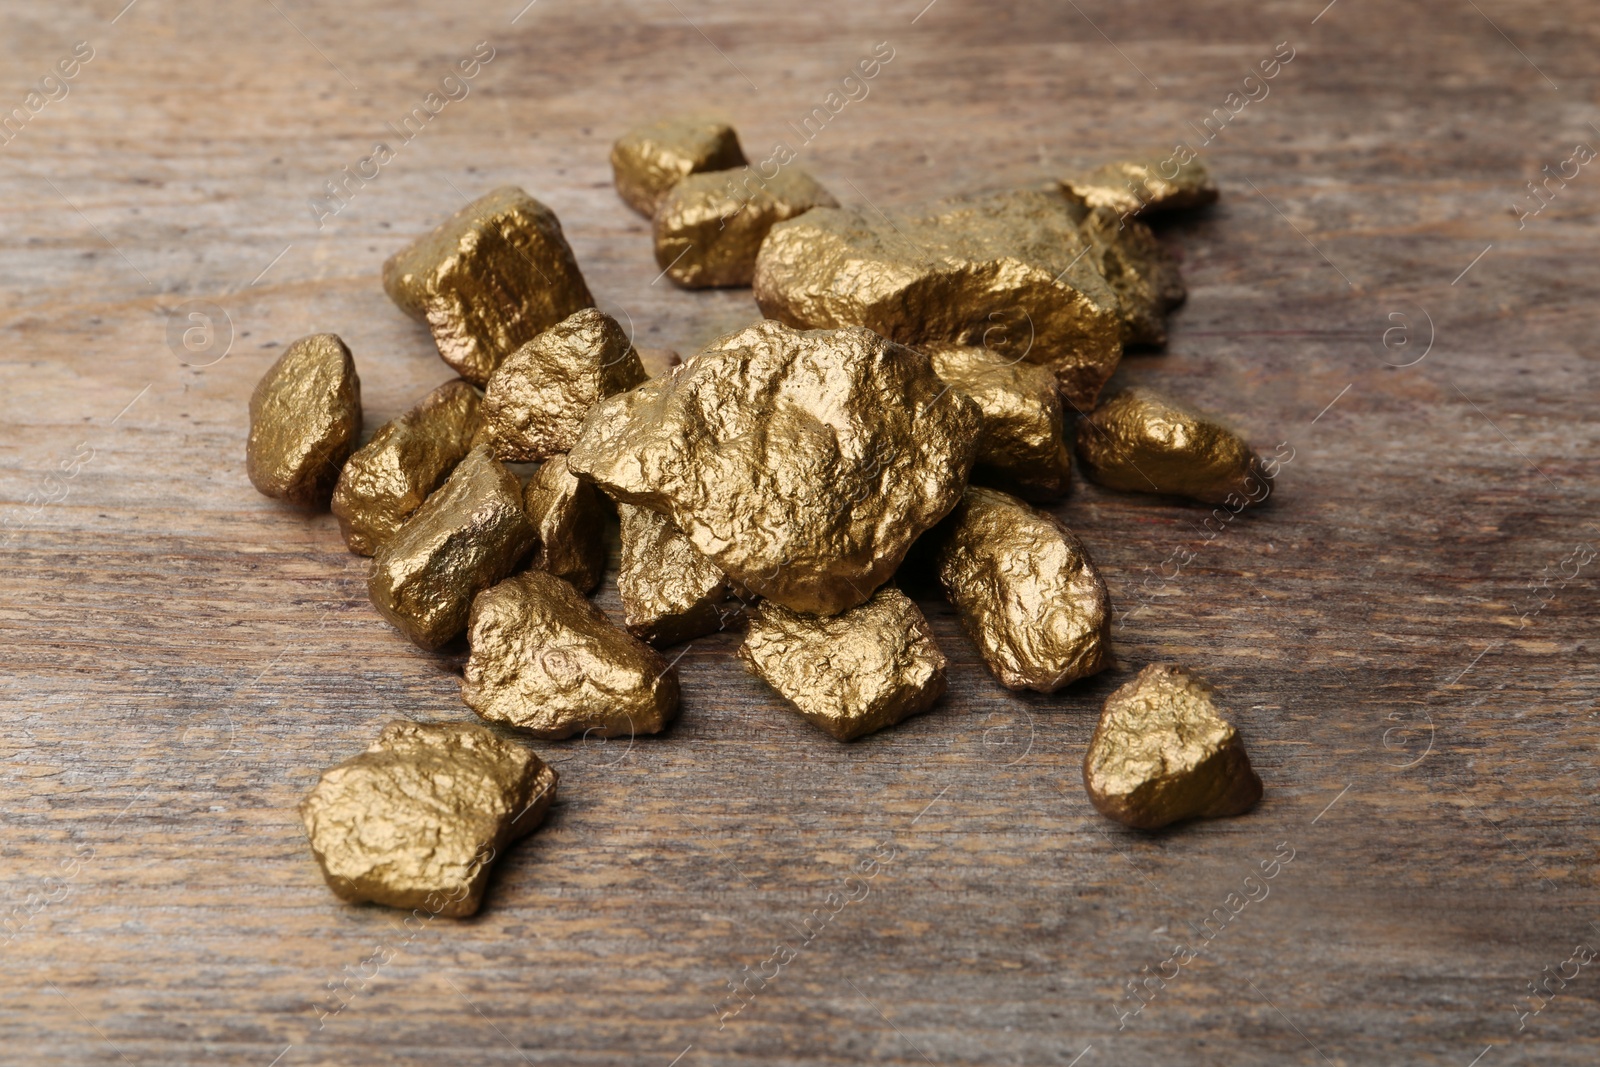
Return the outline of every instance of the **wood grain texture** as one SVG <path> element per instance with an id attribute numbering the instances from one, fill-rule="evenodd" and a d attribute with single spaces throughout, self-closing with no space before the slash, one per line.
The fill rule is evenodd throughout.
<path id="1" fill-rule="evenodd" d="M 0 855 L 0 1061 L 31 1065 L 668 1064 L 1593 1064 L 1600 1055 L 1600 974 L 1585 968 L 1534 1016 L 1527 990 L 1600 935 L 1596 905 L 1596 570 L 1562 565 L 1581 543 L 1600 546 L 1595 412 L 1600 172 L 1588 165 L 1519 224 L 1528 181 L 1600 139 L 1593 67 L 1600 27 L 1579 0 L 1240 2 L 635 3 L 205 4 L 184 0 L 11 3 L 0 102 L 9 108 L 82 39 L 95 57 L 0 150 L 0 539 Z M 931 713 L 847 747 L 806 726 L 739 668 L 733 633 L 696 641 L 682 658 L 683 720 L 661 739 L 539 745 L 565 777 L 550 824 L 502 860 L 480 917 L 401 926 L 394 912 L 338 905 L 313 864 L 293 808 L 321 768 L 364 747 L 388 719 L 461 720 L 456 657 L 420 654 L 378 618 L 330 516 L 300 516 L 254 494 L 242 466 L 249 388 L 286 343 L 315 330 L 337 331 L 356 354 L 371 429 L 450 374 L 378 284 L 382 259 L 464 201 L 500 183 L 519 183 L 558 211 L 596 297 L 647 345 L 686 351 L 756 316 L 748 290 L 684 293 L 657 281 L 646 226 L 610 190 L 607 146 L 628 124 L 666 111 L 720 109 L 760 159 L 882 40 L 895 58 L 798 156 L 845 203 L 883 205 L 1058 176 L 1068 167 L 1186 140 L 1284 40 L 1296 56 L 1202 151 L 1224 189 L 1219 206 L 1163 229 L 1191 287 L 1165 354 L 1133 356 L 1120 371 L 1234 419 L 1262 449 L 1293 448 L 1270 506 L 1205 531 L 1201 509 L 1080 487 L 1058 511 L 1097 555 L 1119 609 L 1118 670 L 1050 698 L 1009 694 L 987 677 L 947 608 L 918 589 L 951 664 L 951 694 Z M 1183 662 L 1218 686 L 1268 790 L 1252 815 L 1148 836 L 1109 826 L 1083 796 L 1078 769 L 1102 697 L 1146 662 Z M 479 40 L 496 49 L 465 99 L 451 102 L 320 230 L 307 200 L 373 149 Z M 1152 974 L 1282 841 L 1296 858 L 1135 1016 L 1124 983 Z M 224 308 L 236 335 L 226 359 L 191 368 L 168 345 L 169 318 L 187 300 Z M 718 1004 L 820 910 L 828 920 L 743 1010 L 719 1027 Z M 859 862 L 884 846 L 865 898 L 829 912 Z M 1194 556 L 1161 586 L 1174 551 Z"/>

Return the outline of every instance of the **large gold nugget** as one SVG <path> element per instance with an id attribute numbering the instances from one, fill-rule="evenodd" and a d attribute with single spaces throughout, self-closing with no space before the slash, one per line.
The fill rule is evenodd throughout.
<path id="1" fill-rule="evenodd" d="M 1120 300 L 1103 277 L 1077 222 L 1085 210 L 1054 185 L 943 203 L 899 213 L 820 208 L 773 227 L 761 247 L 754 280 L 755 298 L 766 316 L 800 327 L 866 326 L 891 339 L 911 344 L 940 341 L 987 347 L 1002 356 L 1051 367 L 1065 399 L 1087 411 L 1121 358 Z"/>
<path id="2" fill-rule="evenodd" d="M 1186 289 L 1176 263 L 1148 226 L 1136 220 L 1120 218 L 1112 208 L 1100 207 L 1088 211 L 1081 225 L 1088 240 L 1096 247 L 1100 269 L 1121 301 L 1122 340 L 1125 345 L 1164 346 L 1167 340 L 1166 314 L 1186 299 Z"/>
<path id="3" fill-rule="evenodd" d="M 618 508 L 621 525 L 621 556 L 617 581 L 628 631 L 658 647 L 680 643 L 722 628 L 724 620 L 722 605 L 729 593 L 729 579 L 663 516 L 645 507 L 621 503 Z"/>
<path id="4" fill-rule="evenodd" d="M 1062 183 L 1093 207 L 1107 207 L 1120 216 L 1150 215 L 1213 203 L 1218 199 L 1218 190 L 1204 164 L 1198 158 L 1180 163 L 1174 158 L 1114 162 Z"/>
<path id="5" fill-rule="evenodd" d="M 594 302 L 554 212 L 521 189 L 508 186 L 497 189 L 463 208 L 440 226 L 384 262 L 383 285 L 395 303 L 413 317 L 428 323 L 443 360 L 464 378 L 480 386 L 507 355 L 549 327 Z"/>
<path id="6" fill-rule="evenodd" d="M 1063 411 L 1053 374 L 1041 366 L 1001 358 L 985 349 L 935 342 L 920 347 L 929 354 L 938 377 L 974 400 L 983 412 L 983 423 L 972 480 L 1005 489 L 1030 500 L 1043 501 L 1059 498 L 1071 485 L 1071 459 L 1063 434 Z"/>
<path id="7" fill-rule="evenodd" d="M 454 917 L 473 915 L 479 908 L 491 865 L 506 846 L 541 824 L 555 797 L 559 775 L 524 746 L 500 738 L 482 726 L 464 723 L 424 724 L 394 720 L 368 750 L 324 772 L 299 808 L 312 849 L 334 894 L 351 903 L 370 902 Z"/>
<path id="8" fill-rule="evenodd" d="M 946 691 L 945 657 L 936 645 L 922 611 L 898 589 L 885 586 L 867 602 L 833 617 L 798 613 L 768 601 L 755 608 L 740 654 L 750 669 L 786 698 L 804 718 L 842 742 L 889 727 L 928 708 Z"/>
<path id="9" fill-rule="evenodd" d="M 688 288 L 750 286 L 758 253 L 764 238 L 776 223 L 791 219 L 819 206 L 838 208 L 838 201 L 806 172 L 790 166 L 765 182 L 751 169 L 692 175 L 678 184 L 662 202 L 654 216 L 653 231 L 656 263 L 675 283 Z"/>
<path id="10" fill-rule="evenodd" d="M 606 548 L 603 534 L 606 509 L 599 493 L 593 486 L 576 478 L 568 469 L 565 455 L 556 455 L 544 463 L 525 488 L 524 503 L 529 520 L 537 528 L 539 544 L 532 559 L 533 566 L 567 580 L 581 592 L 591 592 L 603 577 L 606 560 Z"/>
<path id="11" fill-rule="evenodd" d="M 422 648 L 437 649 L 465 630 L 474 595 L 507 575 L 534 544 L 536 533 L 524 510 L 522 489 L 515 475 L 492 457 L 485 446 L 478 446 L 457 466 L 448 479 L 375 554 L 368 581 L 369 596 L 379 612 Z"/>
<path id="12" fill-rule="evenodd" d="M 247 473 L 253 485 L 263 494 L 305 506 L 326 507 L 343 465 L 359 438 L 362 422 L 359 379 L 350 352 L 339 337 L 327 333 L 310 335 L 293 342 L 257 383 L 249 404 L 250 426 L 247 445 Z"/>
<path id="13" fill-rule="evenodd" d="M 1007 688 L 1051 692 L 1110 666 L 1110 605 L 1107 591 L 1084 546 L 1058 520 L 1008 495 L 990 490 L 970 488 L 943 531 L 937 557 L 940 581 L 989 669 Z"/>
<path id="14" fill-rule="evenodd" d="M 1213 690 L 1180 667 L 1152 665 L 1108 697 L 1083 763 L 1083 782 L 1095 808 L 1115 821 L 1140 829 L 1155 829 L 1183 819 L 1231 816 L 1245 812 L 1259 801 L 1264 791 L 1234 727 L 1220 717 L 1212 699 Z"/>
<path id="15" fill-rule="evenodd" d="M 489 379 L 485 395 L 484 414 L 486 432 L 500 460 L 524 462 L 545 458 L 569 450 L 587 414 L 598 401 L 637 385 L 649 377 L 624 331 L 609 315 L 587 307 L 546 330 L 511 354 Z"/>
<path id="16" fill-rule="evenodd" d="M 830 615 L 865 601 L 898 567 L 911 543 L 956 505 L 975 454 L 982 416 L 975 403 L 938 380 L 926 356 L 860 328 L 803 332 L 766 320 L 713 342 L 670 374 L 603 402 L 593 411 L 568 459 L 573 472 L 597 482 L 615 499 L 661 511 L 723 572 L 747 588 L 796 610 Z"/>
<path id="17" fill-rule="evenodd" d="M 602 613 L 564 580 L 535 569 L 506 580 L 479 595 L 472 607 L 469 640 L 471 648 L 461 687 L 463 700 L 484 719 L 554 739 L 591 731 L 602 737 L 657 733 L 676 717 L 679 701 L 678 674 L 656 651 L 610 623 Z"/>
<path id="18" fill-rule="evenodd" d="M 1218 421 L 1151 390 L 1134 387 L 1110 396 L 1084 422 L 1077 432 L 1077 455 L 1089 480 L 1115 490 L 1185 496 L 1207 503 L 1228 505 L 1235 510 L 1269 495 L 1270 477 L 1259 458 L 1236 432 Z"/>
<path id="19" fill-rule="evenodd" d="M 442 384 L 408 412 L 381 426 L 370 441 L 351 456 L 343 469 L 333 495 L 332 508 L 350 551 L 370 557 L 444 480 L 470 450 L 480 425 L 480 395 L 474 386 L 459 378 Z"/>
<path id="20" fill-rule="evenodd" d="M 620 196 L 636 211 L 648 218 L 654 215 L 658 205 L 678 183 L 690 175 L 701 171 L 717 171 L 744 166 L 746 162 L 735 132 L 729 124 L 708 118 L 687 117 L 666 120 L 631 130 L 615 142 L 611 154 L 615 185 Z"/>

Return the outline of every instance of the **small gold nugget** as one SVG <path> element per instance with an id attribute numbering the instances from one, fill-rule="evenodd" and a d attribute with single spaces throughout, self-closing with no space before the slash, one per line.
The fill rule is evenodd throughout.
<path id="1" fill-rule="evenodd" d="M 1126 345 L 1164 346 L 1167 339 L 1166 314 L 1186 299 L 1186 289 L 1176 263 L 1148 226 L 1136 220 L 1120 218 L 1112 208 L 1099 207 L 1088 211 L 1081 224 L 1086 237 L 1095 246 L 1101 271 L 1121 302 L 1122 341 Z"/>
<path id="2" fill-rule="evenodd" d="M 615 142 L 611 154 L 615 185 L 619 194 L 634 210 L 648 218 L 654 215 L 658 205 L 679 182 L 694 173 L 741 167 L 747 163 L 731 125 L 712 119 L 697 117 L 685 117 L 666 120 L 631 130 Z"/>
<path id="3" fill-rule="evenodd" d="M 1083 782 L 1095 808 L 1115 821 L 1140 829 L 1155 829 L 1183 819 L 1224 817 L 1243 813 L 1258 802 L 1264 791 L 1234 727 L 1219 716 L 1212 699 L 1213 690 L 1180 667 L 1152 665 L 1108 697 L 1083 763 Z"/>
<path id="4" fill-rule="evenodd" d="M 940 378 L 975 401 L 984 415 L 972 481 L 1004 489 L 1032 501 L 1056 500 L 1070 488 L 1071 458 L 1064 438 L 1062 405 L 1052 372 L 1037 365 L 1002 358 L 985 349 L 939 342 L 918 346 L 929 355 Z"/>
<path id="5" fill-rule="evenodd" d="M 475 447 L 442 485 L 375 554 L 368 581 L 369 595 L 377 610 L 417 645 L 430 650 L 442 647 L 466 628 L 473 597 L 508 574 L 535 543 L 536 533 L 524 510 L 522 488 L 516 476 L 490 456 L 486 446 Z"/>
<path id="6" fill-rule="evenodd" d="M 1006 358 L 1024 360 L 1052 368 L 1065 399 L 1087 411 L 1121 358 L 1121 301 L 1101 274 L 1077 221 L 1085 209 L 1054 185 L 957 200 L 886 215 L 870 210 L 819 208 L 774 226 L 761 246 L 754 278 L 755 297 L 764 315 L 798 327 L 866 326 L 893 340 L 911 344 L 939 341 L 986 347 Z"/>
<path id="7" fill-rule="evenodd" d="M 842 742 L 889 727 L 928 708 L 946 691 L 945 657 L 937 647 L 925 618 L 915 603 L 894 587 L 884 587 L 865 603 L 834 616 L 804 615 L 767 601 L 752 611 L 749 629 L 739 654 L 750 670 L 788 700 L 803 717 Z"/>
<path id="8" fill-rule="evenodd" d="M 454 917 L 473 915 L 479 909 L 491 865 L 507 845 L 534 830 L 543 820 L 556 794 L 558 774 L 530 751 L 476 724 L 454 723 L 430 725 L 395 720 L 366 751 L 326 771 L 299 807 L 310 844 L 332 891 L 351 903 L 370 902 Z"/>
<path id="9" fill-rule="evenodd" d="M 1213 203 L 1218 199 L 1218 190 L 1204 164 L 1198 158 L 1181 163 L 1173 158 L 1154 158 L 1146 160 L 1112 162 L 1079 177 L 1067 180 L 1063 184 L 1093 207 L 1108 207 L 1119 216 L 1152 214 Z"/>
<path id="10" fill-rule="evenodd" d="M 481 387 L 507 354 L 575 312 L 594 303 L 555 213 L 517 187 L 501 187 L 463 208 L 444 223 L 385 262 L 383 272 L 384 289 L 402 310 L 429 325 L 442 358 L 462 377 Z"/>
<path id="11" fill-rule="evenodd" d="M 463 700 L 484 719 L 553 739 L 592 731 L 602 737 L 657 733 L 676 717 L 679 700 L 678 674 L 656 651 L 610 623 L 602 613 L 566 581 L 541 571 L 531 570 L 506 580 L 479 595 L 472 607 L 469 639 L 471 650 L 461 686 Z"/>
<path id="12" fill-rule="evenodd" d="M 936 554 L 941 583 L 989 669 L 1008 688 L 1050 692 L 1111 665 L 1109 595 L 1084 546 L 1055 518 L 1003 493 L 972 487 L 945 526 Z"/>
<path id="13" fill-rule="evenodd" d="M 1186 496 L 1206 503 L 1225 504 L 1238 510 L 1248 503 L 1263 500 L 1270 492 L 1270 476 L 1259 458 L 1235 431 L 1218 421 L 1151 390 L 1134 387 L 1107 398 L 1086 420 L 1077 432 L 1077 453 L 1086 476 L 1093 482 L 1115 490 Z"/>
<path id="14" fill-rule="evenodd" d="M 369 442 L 354 453 L 345 464 L 332 498 L 332 509 L 349 549 L 361 555 L 371 556 L 427 498 L 469 452 L 480 425 L 480 394 L 470 383 L 458 378 L 439 386 L 411 410 L 380 427 Z"/>
<path id="15" fill-rule="evenodd" d="M 663 516 L 645 507 L 623 504 L 617 506 L 621 524 L 621 556 L 617 581 L 627 631 L 659 648 L 679 643 L 723 628 L 725 617 L 722 606 L 729 592 L 729 579 Z"/>
<path id="16" fill-rule="evenodd" d="M 587 414 L 598 401 L 642 383 L 648 377 L 638 356 L 621 327 L 608 315 L 594 308 L 584 308 L 543 332 L 506 358 L 488 381 L 483 412 L 487 434 L 500 460 L 522 462 L 541 459 L 569 450 Z"/>
<path id="17" fill-rule="evenodd" d="M 799 216 L 817 206 L 839 207 L 834 197 L 806 172 L 789 166 L 769 180 L 763 180 L 751 168 L 693 175 L 680 182 L 658 206 L 652 227 L 657 265 L 676 283 L 687 288 L 750 286 L 760 245 L 774 224 Z"/>
<path id="18" fill-rule="evenodd" d="M 604 576 L 606 549 L 604 538 L 605 505 L 598 491 L 591 485 L 576 478 L 568 469 L 565 455 L 556 455 L 544 463 L 524 491 L 524 505 L 529 519 L 538 531 L 539 544 L 532 559 L 533 566 L 567 580 L 581 592 L 590 593 Z"/>
<path id="19" fill-rule="evenodd" d="M 344 463 L 357 443 L 362 425 L 360 383 L 351 354 L 338 336 L 324 333 L 307 336 L 292 343 L 257 383 L 249 404 L 250 426 L 247 445 L 247 475 L 262 494 L 310 507 L 326 507 Z"/>
<path id="20" fill-rule="evenodd" d="M 894 573 L 912 542 L 956 505 L 975 453 L 982 417 L 977 405 L 936 378 L 928 357 L 861 328 L 803 332 L 766 320 L 713 342 L 670 374 L 603 402 L 593 410 L 567 460 L 574 473 L 597 482 L 613 499 L 662 511 L 720 570 L 752 591 L 799 611 L 830 615 L 863 602 Z"/>

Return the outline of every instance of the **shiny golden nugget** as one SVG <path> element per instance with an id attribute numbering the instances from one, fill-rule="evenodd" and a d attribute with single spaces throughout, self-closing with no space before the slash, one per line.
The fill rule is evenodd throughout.
<path id="1" fill-rule="evenodd" d="M 614 499 L 662 512 L 723 572 L 750 590 L 799 611 L 831 615 L 864 601 L 894 573 L 914 539 L 941 519 L 958 501 L 975 454 L 982 417 L 976 404 L 938 379 L 926 355 L 885 340 L 868 330 L 799 331 L 765 320 L 715 341 L 670 374 L 603 402 L 593 411 L 567 460 L 574 473 L 599 483 Z"/>
<path id="2" fill-rule="evenodd" d="M 729 593 L 729 579 L 663 516 L 645 507 L 623 504 L 617 506 L 621 523 L 621 556 L 617 581 L 627 631 L 657 647 L 673 645 L 718 630 L 734 612 L 725 613 L 722 606 Z"/>
<path id="3" fill-rule="evenodd" d="M 860 325 L 907 345 L 941 341 L 988 348 L 1000 356 L 1047 366 L 1055 373 L 1064 398 L 1087 411 L 1121 359 L 1121 302 L 1101 273 L 1078 223 L 1085 209 L 1054 185 L 951 201 L 901 213 L 821 208 L 774 226 L 760 248 L 754 279 L 755 296 L 764 315 L 794 326 L 812 328 Z"/>
<path id="4" fill-rule="evenodd" d="M 1120 218 L 1111 208 L 1099 207 L 1088 211 L 1081 225 L 1090 243 L 1096 246 L 1100 268 L 1121 302 L 1122 341 L 1126 345 L 1164 346 L 1167 339 L 1166 314 L 1186 299 L 1186 289 L 1176 263 L 1148 226 L 1136 220 Z"/>
<path id="5" fill-rule="evenodd" d="M 370 557 L 445 479 L 470 450 L 480 425 L 480 393 L 462 378 L 441 385 L 409 411 L 379 428 L 371 440 L 352 455 L 344 466 L 333 494 L 332 507 L 350 551 Z"/>
<path id="6" fill-rule="evenodd" d="M 1041 366 L 1002 358 L 985 349 L 939 342 L 918 346 L 928 353 L 940 378 L 975 401 L 983 413 L 983 423 L 972 481 L 1010 491 L 1029 500 L 1046 501 L 1060 498 L 1071 485 L 1071 458 L 1063 433 L 1063 410 L 1053 374 Z"/>
<path id="7" fill-rule="evenodd" d="M 524 490 L 524 505 L 529 519 L 537 529 L 539 542 L 531 565 L 568 581 L 581 592 L 589 593 L 598 585 L 604 573 L 606 558 L 604 531 L 606 507 L 596 488 L 570 474 L 564 455 L 557 455 L 545 462 Z"/>
<path id="8" fill-rule="evenodd" d="M 1252 502 L 1263 501 L 1270 492 L 1271 477 L 1258 457 L 1235 431 L 1218 421 L 1151 390 L 1134 387 L 1108 398 L 1086 418 L 1077 433 L 1077 453 L 1085 474 L 1092 482 L 1115 490 L 1185 496 L 1207 503 L 1224 504 L 1237 510 Z"/>
<path id="9" fill-rule="evenodd" d="M 1107 207 L 1119 216 L 1144 216 L 1213 203 L 1218 199 L 1218 190 L 1203 162 L 1195 158 L 1181 164 L 1174 158 L 1156 158 L 1143 160 L 1114 162 L 1062 183 L 1092 207 Z"/>
<path id="10" fill-rule="evenodd" d="M 615 142 L 611 154 L 615 185 L 620 196 L 634 210 L 648 218 L 653 216 L 659 204 L 677 184 L 692 174 L 741 167 L 747 165 L 736 134 L 731 125 L 708 118 L 687 117 L 666 120 L 631 130 Z"/>
<path id="11" fill-rule="evenodd" d="M 990 490 L 970 488 L 944 529 L 937 551 L 938 575 L 966 630 L 993 674 L 1007 687 L 1049 693 L 1110 666 L 1110 605 L 1107 591 L 1084 546 L 1058 520 L 1008 495 Z"/>
<path id="12" fill-rule="evenodd" d="M 884 587 L 867 602 L 834 616 L 803 615 L 768 601 L 754 609 L 740 655 L 752 673 L 766 681 L 806 719 L 840 741 L 848 741 L 888 727 L 928 709 L 944 692 L 946 659 L 936 645 L 926 620 L 916 604 L 895 587 Z"/>
<path id="13" fill-rule="evenodd" d="M 299 809 L 314 854 L 332 891 L 351 903 L 369 902 L 455 917 L 472 915 L 479 909 L 491 865 L 508 844 L 528 834 L 542 822 L 555 797 L 558 774 L 522 745 L 499 738 L 481 725 L 461 723 L 431 724 L 393 721 L 368 750 L 328 770 L 302 802 Z"/>
<path id="14" fill-rule="evenodd" d="M 1232 816 L 1245 812 L 1259 801 L 1264 791 L 1234 727 L 1221 718 L 1213 702 L 1213 690 L 1180 667 L 1152 665 L 1109 696 L 1083 762 L 1083 781 L 1096 810 L 1125 825 L 1149 831 L 1184 819 Z"/>
<path id="15" fill-rule="evenodd" d="M 608 314 L 587 307 L 549 328 L 511 354 L 489 379 L 484 404 L 485 429 L 499 459 L 518 462 L 538 460 L 569 450 L 587 414 L 598 401 L 642 383 L 648 377 L 625 332 Z"/>
<path id="16" fill-rule="evenodd" d="M 483 719 L 552 739 L 591 732 L 606 738 L 660 732 L 677 714 L 680 696 L 677 672 L 654 650 L 618 628 L 566 581 L 538 570 L 525 571 L 480 594 L 473 604 L 469 632 L 470 653 L 461 687 L 463 700 Z"/>
<path id="17" fill-rule="evenodd" d="M 522 488 L 514 473 L 492 458 L 485 445 L 477 447 L 458 465 L 446 481 L 374 555 L 368 582 L 369 596 L 378 611 L 420 647 L 437 650 L 466 629 L 474 596 L 509 574 L 535 543 L 536 533 L 524 510 Z"/>
<path id="18" fill-rule="evenodd" d="M 356 445 L 362 423 L 359 379 L 348 347 L 334 334 L 314 334 L 293 342 L 257 383 L 249 404 L 250 426 L 247 445 L 247 471 L 251 482 L 262 494 L 305 506 L 326 507 L 345 462 Z"/>
<path id="19" fill-rule="evenodd" d="M 662 202 L 654 216 L 653 231 L 656 262 L 671 280 L 686 288 L 750 286 L 762 241 L 776 223 L 795 218 L 816 207 L 839 207 L 837 200 L 807 173 L 794 167 L 784 168 L 771 180 L 764 180 L 748 166 L 739 170 L 692 175 L 678 184 Z"/>
<path id="20" fill-rule="evenodd" d="M 594 302 L 554 212 L 517 187 L 501 187 L 464 207 L 443 224 L 385 262 L 383 272 L 384 289 L 402 310 L 429 325 L 442 358 L 462 377 L 481 387 L 505 357 L 541 332 Z"/>

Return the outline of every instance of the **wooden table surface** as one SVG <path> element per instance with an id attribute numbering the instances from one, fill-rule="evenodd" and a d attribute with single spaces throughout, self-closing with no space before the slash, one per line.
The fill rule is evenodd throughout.
<path id="1" fill-rule="evenodd" d="M 9 3 L 0 106 L 25 108 L 1 148 L 0 671 L 0 1062 L 33 1065 L 857 1064 L 1595 1064 L 1600 1053 L 1596 834 L 1597 379 L 1599 169 L 1593 9 L 1577 0 L 1045 2 L 585 3 L 217 3 L 157 0 Z M 480 916 L 401 925 L 397 912 L 337 903 L 310 857 L 294 807 L 321 769 L 362 749 L 392 717 L 461 722 L 456 656 L 419 653 L 378 618 L 330 515 L 303 516 L 256 495 L 242 471 L 248 392 L 289 341 L 335 330 L 356 353 L 370 430 L 449 375 L 427 338 L 380 290 L 380 262 L 407 239 L 493 185 L 518 183 L 558 211 L 601 307 L 631 323 L 640 345 L 686 351 L 757 316 L 749 290 L 684 293 L 657 279 L 646 228 L 611 191 L 607 146 L 634 121 L 707 107 L 730 116 L 754 159 L 780 140 L 845 203 L 887 205 L 1058 176 L 1075 166 L 1187 141 L 1220 178 L 1222 203 L 1164 230 L 1191 288 L 1167 352 L 1127 358 L 1119 379 L 1156 383 L 1234 420 L 1263 451 L 1291 455 L 1268 507 L 1206 529 L 1203 509 L 1078 486 L 1058 512 L 1093 549 L 1119 611 L 1116 670 L 1050 697 L 1009 694 L 987 675 L 944 604 L 923 598 L 951 664 L 951 692 L 933 713 L 846 746 L 802 723 L 737 664 L 733 632 L 695 641 L 681 659 L 684 715 L 665 737 L 536 745 L 565 776 L 549 824 L 502 859 Z M 1148 836 L 1109 825 L 1087 803 L 1078 769 L 1102 699 L 1145 663 L 1183 662 L 1217 685 L 1267 786 L 1253 814 Z M 894 58 L 806 145 L 794 129 L 882 41 Z M 392 131 L 482 41 L 493 59 L 408 142 Z M 380 140 L 394 156 L 334 214 L 310 203 Z M 196 352 L 180 336 L 209 307 L 217 334 Z M 1244 908 L 1245 877 L 1292 853 Z M 1259 61 L 1293 51 L 1271 82 L 1244 81 Z M 73 78 L 43 83 L 83 40 Z M 871 856 L 874 878 L 845 882 Z"/>

